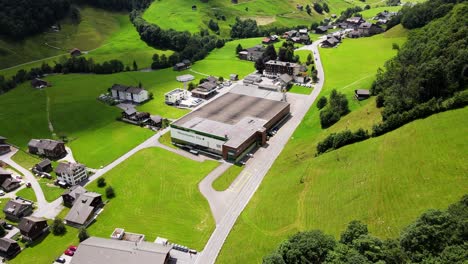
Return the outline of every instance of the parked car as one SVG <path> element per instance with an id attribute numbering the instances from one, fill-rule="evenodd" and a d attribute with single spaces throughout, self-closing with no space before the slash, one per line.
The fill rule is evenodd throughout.
<path id="1" fill-rule="evenodd" d="M 4 196 L 5 194 L 6 193 L 2 190 L 0 190 L 0 196 Z"/>
<path id="2" fill-rule="evenodd" d="M 13 225 L 6 223 L 5 223 L 3 227 L 7 230 L 12 230 L 13 229 Z"/>
<path id="3" fill-rule="evenodd" d="M 31 186 L 32 186 L 30 182 L 26 182 L 26 187 L 31 188 Z"/>
<path id="4" fill-rule="evenodd" d="M 69 249 L 68 249 L 64 251 L 64 254 L 68 256 L 73 256 L 74 255 L 74 251 L 73 251 Z"/>
<path id="5" fill-rule="evenodd" d="M 62 257 L 60 257 L 56 259 L 55 262 L 60 263 L 64 263 L 67 261 Z"/>
<path id="6" fill-rule="evenodd" d="M 68 249 L 75 252 L 77 250 L 77 246 L 74 246 L 72 245 L 68 247 Z"/>

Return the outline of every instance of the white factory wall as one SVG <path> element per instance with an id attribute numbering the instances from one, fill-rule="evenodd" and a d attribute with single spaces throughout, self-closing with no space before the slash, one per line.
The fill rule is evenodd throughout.
<path id="1" fill-rule="evenodd" d="M 171 127 L 170 129 L 171 133 L 171 137 L 180 140 L 201 146 L 216 150 L 220 152 L 222 152 L 222 147 L 225 142 L 226 141 L 216 139 L 191 132 L 186 131 Z"/>

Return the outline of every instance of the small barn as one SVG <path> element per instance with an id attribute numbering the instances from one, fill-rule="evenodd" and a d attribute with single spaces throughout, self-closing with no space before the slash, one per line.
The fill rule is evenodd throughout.
<path id="1" fill-rule="evenodd" d="M 364 100 L 370 97 L 370 91 L 365 89 L 357 89 L 359 90 L 355 90 L 355 95 L 356 99 L 360 100 Z"/>

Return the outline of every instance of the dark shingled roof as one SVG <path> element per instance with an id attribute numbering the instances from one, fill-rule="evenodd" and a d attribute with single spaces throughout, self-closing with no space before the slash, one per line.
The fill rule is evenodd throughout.
<path id="1" fill-rule="evenodd" d="M 3 210 L 5 212 L 7 212 L 13 215 L 16 215 L 25 208 L 28 207 L 32 207 L 32 203 L 31 202 L 20 199 L 11 199 L 6 205 Z"/>
<path id="2" fill-rule="evenodd" d="M 49 139 L 31 139 L 29 143 L 28 142 L 28 146 L 38 148 L 40 149 L 53 150 L 60 144 L 63 144 L 63 142 Z"/>
<path id="3" fill-rule="evenodd" d="M 48 221 L 45 219 L 32 216 L 27 216 L 29 217 L 23 217 L 20 222 L 18 226 L 18 227 L 21 231 L 28 232 L 33 228 L 36 223 L 44 222 Z"/>
<path id="4" fill-rule="evenodd" d="M 55 171 L 57 174 L 61 174 L 65 173 L 71 175 L 73 175 L 75 171 L 81 168 L 85 168 L 85 166 L 81 164 L 77 163 L 62 162 L 58 164 L 55 170 Z"/>
<path id="5" fill-rule="evenodd" d="M 95 208 L 95 207 L 91 206 L 91 204 L 94 198 L 99 197 L 102 195 L 97 193 L 91 192 L 86 192 L 88 193 L 81 194 L 78 199 L 74 202 L 73 206 L 70 210 L 68 214 L 66 215 L 65 220 L 68 221 L 82 225 L 85 224 L 88 219 L 93 212 Z"/>
<path id="6" fill-rule="evenodd" d="M 75 199 L 80 195 L 87 192 L 87 190 L 83 187 L 79 185 L 76 185 L 67 190 L 61 195 L 69 195 Z"/>
<path id="7" fill-rule="evenodd" d="M 16 244 L 18 243 L 14 240 L 7 238 L 3 237 L 5 238 L 0 238 L 0 251 L 4 252 L 8 251 L 8 250 L 12 244 Z"/>

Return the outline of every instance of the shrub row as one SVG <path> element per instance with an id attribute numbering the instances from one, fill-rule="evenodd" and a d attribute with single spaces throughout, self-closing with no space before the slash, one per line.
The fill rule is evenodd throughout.
<path id="1" fill-rule="evenodd" d="M 81 57 L 78 58 L 72 57 L 67 59 L 63 59 L 59 62 L 55 62 L 54 68 L 44 62 L 40 68 L 33 68 L 29 71 L 22 69 L 17 72 L 14 76 L 7 80 L 5 77 L 0 75 L 0 94 L 8 91 L 16 87 L 17 85 L 29 80 L 40 77 L 46 74 L 57 73 L 61 73 L 65 74 L 70 73 L 85 73 L 108 74 L 120 72 L 124 71 L 124 64 L 118 60 L 112 60 L 104 62 L 102 64 L 94 62 L 93 58 L 88 59 Z M 128 72 L 130 69 L 128 66 L 127 68 Z"/>
<path id="2" fill-rule="evenodd" d="M 376 137 L 398 128 L 412 121 L 430 116 L 430 115 L 449 110 L 453 109 L 462 108 L 468 104 L 468 90 L 465 90 L 456 94 L 452 97 L 444 101 L 440 100 L 441 99 L 437 100 L 434 98 L 427 102 L 416 106 L 410 110 L 405 112 L 399 113 L 394 114 L 390 116 L 383 122 L 379 124 L 374 125 L 373 128 L 372 137 Z"/>
<path id="3" fill-rule="evenodd" d="M 468 90 L 466 90 L 456 94 L 452 97 L 444 101 L 433 99 L 425 103 L 419 105 L 408 111 L 392 115 L 383 122 L 373 126 L 373 130 L 371 135 L 366 131 L 361 128 L 354 133 L 348 130 L 338 133 L 332 133 L 322 141 L 318 143 L 316 147 L 318 156 L 319 155 L 328 151 L 340 148 L 347 145 L 362 141 L 371 137 L 376 137 L 396 129 L 410 122 L 418 119 L 425 118 L 431 115 L 449 110 L 465 107 L 468 103 Z"/>
<path id="4" fill-rule="evenodd" d="M 347 145 L 362 141 L 369 138 L 370 136 L 367 130 L 359 129 L 354 133 L 348 130 L 342 132 L 330 134 L 327 138 L 317 144 L 317 154 L 322 154 L 329 150 L 337 149 Z"/>

